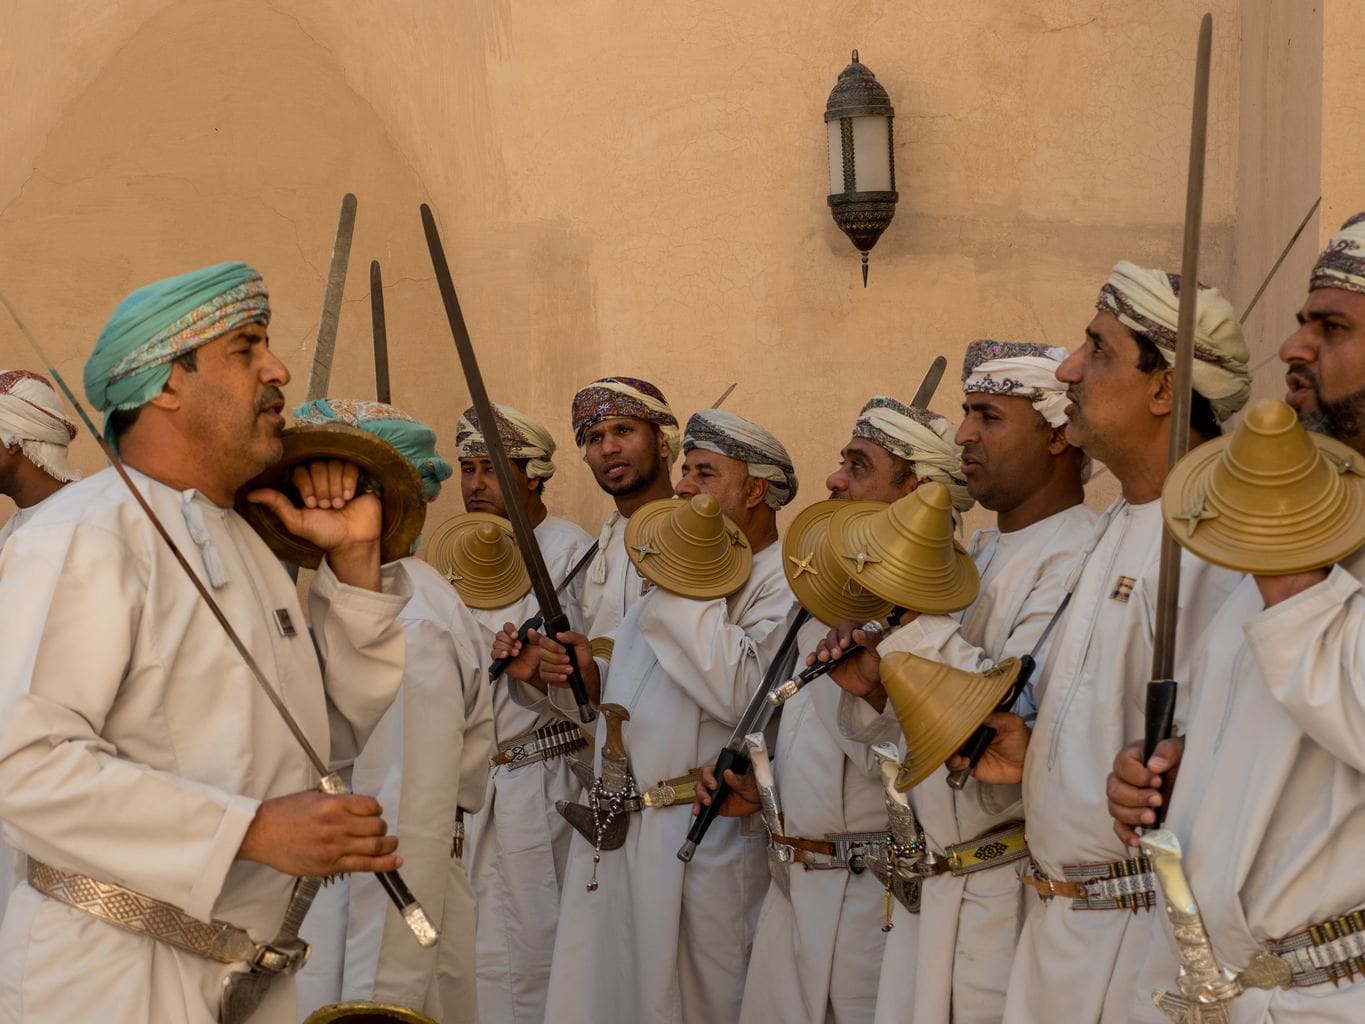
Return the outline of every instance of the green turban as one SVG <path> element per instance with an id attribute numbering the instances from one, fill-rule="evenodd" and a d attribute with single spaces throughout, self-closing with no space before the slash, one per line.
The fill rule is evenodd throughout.
<path id="1" fill-rule="evenodd" d="M 120 303 L 105 325 L 84 368 L 84 390 L 94 409 L 105 412 L 105 437 L 116 447 L 108 427 L 109 412 L 140 407 L 159 394 L 168 382 L 172 360 L 248 324 L 268 324 L 270 316 L 267 290 L 259 273 L 243 263 L 224 263 L 155 282 L 133 292 Z"/>
<path id="2" fill-rule="evenodd" d="M 378 402 L 322 398 L 295 408 L 293 415 L 300 423 L 316 425 L 331 422 L 343 422 L 364 430 L 391 445 L 413 465 L 421 478 L 428 503 L 440 494 L 441 483 L 453 474 L 453 467 L 435 452 L 436 435 L 431 428 L 395 407 Z"/>

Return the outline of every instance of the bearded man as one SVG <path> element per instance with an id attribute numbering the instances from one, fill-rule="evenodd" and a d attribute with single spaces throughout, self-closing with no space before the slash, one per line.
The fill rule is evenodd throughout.
<path id="1" fill-rule="evenodd" d="M 1085 340 L 1056 371 L 1068 387 L 1068 440 L 1114 473 L 1122 492 L 1102 518 L 1055 634 L 1038 684 L 1038 717 L 1031 732 L 1020 716 L 1001 712 L 988 719 L 998 736 L 975 774 L 984 783 L 1022 783 L 1032 870 L 1019 879 L 1029 887 L 1029 908 L 1011 970 L 1003 1019 L 1009 1024 L 1060 1018 L 1071 1021 L 1126 1020 L 1135 965 L 1120 947 L 1153 939 L 1155 897 L 1152 875 L 1112 836 L 1102 785 L 1115 750 L 1140 728 L 1151 664 L 1162 523 L 1159 497 L 1165 477 L 1173 393 L 1173 369 L 1181 279 L 1121 261 L 1101 290 Z M 1231 306 L 1216 290 L 1197 285 L 1191 429 L 1192 447 L 1219 432 L 1221 422 L 1241 408 L 1250 390 L 1246 346 Z M 1182 563 L 1176 674 L 1180 679 L 1203 630 L 1237 582 L 1237 576 L 1188 557 Z"/>
<path id="2" fill-rule="evenodd" d="M 631 764 L 642 789 L 672 778 L 683 791 L 726 741 L 781 642 L 794 604 L 781 569 L 775 514 L 796 495 L 797 480 L 786 449 L 764 427 L 729 412 L 709 408 L 692 416 L 683 439 L 684 467 L 676 492 L 694 513 L 700 507 L 725 514 L 752 551 L 752 569 L 729 597 L 693 598 L 655 585 L 632 607 L 617 630 L 611 659 L 594 659 L 583 634 L 561 633 L 558 639 L 571 647 L 591 696 L 622 706 L 629 714 L 625 735 Z M 690 826 L 690 794 L 630 812 L 623 847 L 600 854 L 582 834 L 573 837 L 547 1003 L 547 1019 L 632 1023 L 649 1020 L 723 1021 L 737 1018 L 757 912 L 768 882 L 762 838 L 731 820 L 716 822 L 691 861 L 684 864 L 675 856 Z M 567 683 L 569 656 L 562 643 L 541 639 L 541 676 L 554 687 Z M 599 774 L 606 730 L 599 728 Z M 732 533 L 725 547 L 740 543 Z"/>
<path id="3" fill-rule="evenodd" d="M 574 438 L 599 487 L 612 498 L 616 507 L 600 530 L 598 553 L 572 588 L 572 596 L 584 614 L 584 627 L 591 638 L 609 636 L 646 589 L 645 582 L 627 556 L 624 543 L 625 525 L 632 513 L 647 502 L 673 496 L 669 473 L 681 453 L 678 422 L 661 391 L 648 381 L 618 375 L 594 381 L 576 393 L 571 407 Z"/>
<path id="4" fill-rule="evenodd" d="M 297 1020 L 291 972 L 299 966 L 295 877 L 396 869 L 401 863 L 373 797 L 321 793 L 315 768 L 113 468 L 63 489 L 9 541 L 0 557 L 0 642 L 9 653 L 0 665 L 0 813 L 7 840 L 27 857 L 26 882 L 14 892 L 0 934 L 0 1021 L 49 1022 L 93 1018 L 130 1023 L 241 1020 L 255 1007 L 252 1024 Z M 322 462 L 295 474 L 307 504 L 299 510 L 276 491 L 252 492 L 289 530 L 326 553 L 308 596 L 318 651 L 305 628 L 294 584 L 275 556 L 232 507 L 239 487 L 280 458 L 285 366 L 268 348 L 268 295 L 257 272 L 232 262 L 154 283 L 130 295 L 111 315 L 85 368 L 85 388 L 128 472 L 322 758 L 354 756 L 391 701 L 401 678 L 405 646 L 397 617 L 405 600 L 381 592 L 379 501 L 357 492 L 357 468 Z M 262 948 L 256 964 L 223 951 L 228 939 Z"/>
<path id="5" fill-rule="evenodd" d="M 741 1022 L 871 1022 L 876 1002 L 877 971 L 884 945 L 884 888 L 870 872 L 855 873 L 839 859 L 806 867 L 794 846 L 792 861 L 776 869 L 786 872 L 789 891 L 772 883 L 764 899 L 746 981 Z M 840 728 L 838 688 L 826 680 L 806 687 L 783 706 L 773 762 L 774 776 L 784 810 L 783 832 L 798 843 L 842 835 L 885 831 L 886 817 L 879 770 L 865 742 L 846 738 Z M 929 480 L 943 484 L 953 497 L 955 513 L 965 512 L 971 505 L 965 482 L 956 472 L 961 452 L 951 439 L 955 428 L 945 417 L 878 395 L 863 405 L 836 469 L 825 482 L 833 499 L 892 502 Z M 727 775 L 739 798 L 723 810 L 728 815 L 754 813 L 760 805 L 752 773 L 739 777 Z M 814 617 L 798 633 L 797 650 L 812 653 L 829 628 Z M 714 776 L 709 766 L 703 784 L 714 790 Z"/>
<path id="6" fill-rule="evenodd" d="M 555 801 L 576 799 L 581 789 L 559 745 L 541 749 L 534 733 L 557 720 L 541 688 L 529 687 L 512 666 L 492 687 L 496 761 L 487 766 L 487 796 L 480 811 L 466 820 L 465 860 L 478 898 L 477 958 L 480 1013 L 489 1021 L 537 1021 L 543 1018 L 571 828 L 555 810 Z M 575 524 L 549 514 L 543 495 L 555 472 L 555 443 L 544 425 L 507 405 L 496 405 L 499 434 L 512 464 L 520 501 L 524 504 L 552 581 L 562 582 L 590 544 L 589 536 Z M 462 494 L 466 510 L 507 517 L 507 504 L 493 470 L 477 414 L 471 406 L 460 418 L 456 440 Z M 480 628 L 477 642 L 485 667 L 499 652 L 489 653 L 499 634 L 520 652 L 516 627 L 540 611 L 533 591 L 502 608 L 470 610 Z M 573 626 L 582 625 L 579 612 L 571 596 L 562 601 Z M 535 749 L 536 753 L 512 759 L 518 748 Z"/>
<path id="7" fill-rule="evenodd" d="M 834 681 L 848 692 L 840 711 L 849 735 L 868 743 L 889 739 L 906 748 L 879 677 L 880 658 L 901 650 L 969 672 L 984 672 L 1006 657 L 1046 657 L 1046 631 L 1061 607 L 1070 576 L 1078 569 L 1083 545 L 1076 542 L 1093 532 L 1095 517 L 1083 504 L 1084 456 L 1068 442 L 1065 390 L 1054 374 L 1067 355 L 1063 349 L 1029 343 L 976 340 L 969 346 L 963 363 L 964 419 L 955 436 L 968 493 L 996 515 L 996 526 L 978 531 L 967 547 L 981 577 L 978 598 L 969 608 L 952 615 L 905 614 L 896 632 L 833 672 Z M 927 849 L 910 869 L 922 874 L 919 914 L 913 914 L 899 901 L 892 906 L 892 928 L 881 965 L 876 1020 L 890 1022 L 909 1017 L 932 1024 L 985 1024 L 999 1020 L 1024 908 L 1017 879 L 1026 851 L 1018 787 L 984 785 L 971 779 L 960 792 L 947 785 L 947 770 L 941 767 L 907 794 Z M 872 638 L 846 627 L 837 636 L 839 647 Z M 1015 706 L 1026 714 L 1034 706 L 1028 685 Z M 987 850 L 1007 850 L 1004 855 L 982 855 Z"/>
<path id="8" fill-rule="evenodd" d="M 1365 654 L 1365 600 L 1360 589 L 1365 547 L 1323 568 L 1284 575 L 1248 575 L 1199 639 L 1203 653 L 1191 669 L 1192 703 L 1186 735 L 1163 741 L 1144 764 L 1142 743 L 1129 743 L 1116 758 L 1106 789 L 1116 835 L 1130 847 L 1139 845 L 1135 828 L 1154 824 L 1168 778 L 1174 785 L 1165 825 L 1184 847 L 1185 868 L 1218 963 L 1236 975 L 1268 952 L 1286 964 L 1284 988 L 1249 988 L 1227 1006 L 1232 1022 L 1355 1021 L 1365 1018 L 1365 990 L 1354 940 L 1365 899 L 1359 871 L 1347 867 L 1365 837 L 1365 765 L 1359 738 L 1365 713 L 1359 690 L 1360 663 Z M 1336 451 L 1341 463 L 1365 457 L 1365 214 L 1356 214 L 1333 236 L 1313 268 L 1297 330 L 1279 348 L 1288 386 L 1287 400 L 1304 425 L 1362 454 Z M 1181 959 L 1168 933 L 1139 953 L 1138 978 L 1130 1007 L 1133 1020 L 1162 1020 L 1152 1001 L 1153 992 L 1173 989 Z M 1359 469 L 1338 465 L 1341 489 L 1359 489 Z M 1252 418 L 1273 419 L 1258 406 L 1246 414 Z"/>

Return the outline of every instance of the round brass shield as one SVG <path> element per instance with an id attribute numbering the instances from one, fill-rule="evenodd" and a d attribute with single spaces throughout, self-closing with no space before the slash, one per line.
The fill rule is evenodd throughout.
<path id="1" fill-rule="evenodd" d="M 431 1018 L 417 1011 L 395 1005 L 367 1002 L 345 1002 L 324 1006 L 312 1012 L 303 1024 L 439 1024 Z"/>
<path id="2" fill-rule="evenodd" d="M 945 486 L 929 481 L 890 505 L 877 502 L 843 502 L 830 516 L 829 533 L 832 548 L 855 583 L 894 606 L 925 613 L 947 613 L 966 607 L 976 599 L 980 577 L 970 557 L 953 538 L 952 502 Z"/>
<path id="3" fill-rule="evenodd" d="M 880 664 L 880 677 L 907 743 L 907 755 L 897 775 L 896 788 L 905 793 L 930 775 L 971 736 L 1009 691 L 1021 671 L 1021 661 L 1011 656 L 984 673 L 967 672 L 902 651 L 885 654 Z"/>
<path id="4" fill-rule="evenodd" d="M 297 505 L 299 498 L 290 478 L 295 467 L 317 460 L 338 460 L 353 463 L 362 470 L 362 478 L 377 488 L 382 507 L 381 559 L 385 564 L 409 555 L 422 530 L 426 514 L 425 494 L 420 476 L 408 460 L 388 443 L 361 429 L 342 423 L 288 427 L 283 433 L 284 453 L 280 461 L 243 486 L 236 495 L 235 507 L 281 560 L 307 568 L 316 568 L 322 559 L 322 550 L 287 531 L 277 517 L 264 506 L 247 502 L 246 495 L 259 488 L 276 488 Z"/>
<path id="5" fill-rule="evenodd" d="M 663 499 L 649 503 L 636 511 L 627 522 L 625 540 L 628 556 L 642 576 L 670 592 L 694 599 L 711 599 L 728 596 L 739 590 L 748 579 L 752 568 L 752 550 L 743 532 L 721 512 L 718 502 L 711 494 L 698 494 L 687 500 Z"/>
<path id="6" fill-rule="evenodd" d="M 1162 512 L 1169 529 L 1179 545 L 1208 562 L 1233 570 L 1268 576 L 1290 574 L 1332 565 L 1365 544 L 1365 457 L 1344 443 L 1306 431 L 1289 405 L 1268 398 L 1251 405 L 1235 432 L 1196 447 L 1171 470 L 1163 487 Z"/>
<path id="7" fill-rule="evenodd" d="M 530 577 L 513 538 L 510 524 L 506 519 L 487 513 L 473 512 L 460 514 L 447 520 L 433 531 L 422 557 L 442 574 L 455 588 L 467 606 L 477 609 L 496 609 L 506 607 L 526 596 L 531 587 Z"/>
<path id="8" fill-rule="evenodd" d="M 836 626 L 848 620 L 863 622 L 885 618 L 893 606 L 856 582 L 831 545 L 829 534 L 830 518 L 847 502 L 832 499 L 815 503 L 799 513 L 789 526 L 783 538 L 783 569 L 792 590 L 804 608 L 827 626 Z"/>

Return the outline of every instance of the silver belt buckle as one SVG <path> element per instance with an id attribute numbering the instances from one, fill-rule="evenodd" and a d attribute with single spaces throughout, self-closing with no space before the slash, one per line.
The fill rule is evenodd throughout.
<path id="1" fill-rule="evenodd" d="M 311 944 L 301 939 L 294 939 L 283 945 L 264 943 L 257 944 L 255 954 L 251 961 L 252 967 L 272 974 L 294 974 L 305 965 L 311 955 Z"/>

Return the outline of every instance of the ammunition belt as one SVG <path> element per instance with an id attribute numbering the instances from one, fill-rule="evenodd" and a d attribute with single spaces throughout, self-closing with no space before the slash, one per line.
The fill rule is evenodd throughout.
<path id="1" fill-rule="evenodd" d="M 27 881 L 32 888 L 43 895 L 117 927 L 146 936 L 188 953 L 224 964 L 245 964 L 268 974 L 292 974 L 299 970 L 307 960 L 311 947 L 297 937 L 278 944 L 256 943 L 245 930 L 220 921 L 202 922 L 174 906 L 123 887 L 75 873 L 58 870 L 30 857 L 27 868 Z"/>
<path id="2" fill-rule="evenodd" d="M 1267 951 L 1286 963 L 1291 973 L 1290 984 L 1294 987 L 1307 987 L 1330 981 L 1335 986 L 1344 981 L 1354 981 L 1358 975 L 1365 979 L 1365 908 L 1359 908 L 1343 915 L 1311 925 L 1267 946 Z"/>
<path id="3" fill-rule="evenodd" d="M 807 870 L 845 869 L 856 875 L 866 870 L 868 856 L 884 848 L 891 838 L 888 832 L 829 833 L 822 841 L 771 833 L 768 840 L 774 845 L 788 848 L 791 852 L 790 861 L 804 865 Z"/>
<path id="4" fill-rule="evenodd" d="M 1146 856 L 1106 863 L 1063 865 L 1066 881 L 1051 879 L 1035 862 L 1032 875 L 1020 875 L 1020 883 L 1034 889 L 1043 900 L 1059 897 L 1071 899 L 1073 910 L 1148 910 L 1157 905 L 1156 880 Z"/>
<path id="5" fill-rule="evenodd" d="M 550 760 L 587 747 L 590 742 L 576 723 L 566 720 L 554 722 L 499 743 L 498 753 L 491 758 L 491 766 L 504 766 L 510 771 L 532 764 Z"/>

